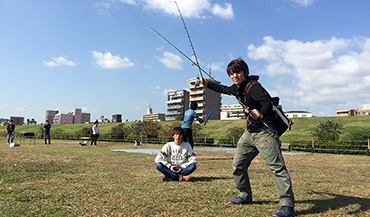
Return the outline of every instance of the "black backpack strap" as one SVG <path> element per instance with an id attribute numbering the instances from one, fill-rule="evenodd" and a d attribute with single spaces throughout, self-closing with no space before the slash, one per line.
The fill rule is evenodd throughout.
<path id="1" fill-rule="evenodd" d="M 246 92 L 243 93 L 243 95 L 247 95 L 248 94 L 250 90 L 253 85 L 262 85 L 260 83 L 254 80 L 252 80 L 248 82 L 245 88 L 246 88 Z"/>

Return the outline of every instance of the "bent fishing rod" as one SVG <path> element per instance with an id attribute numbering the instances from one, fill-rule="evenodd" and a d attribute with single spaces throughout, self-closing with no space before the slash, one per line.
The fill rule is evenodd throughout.
<path id="1" fill-rule="evenodd" d="M 186 25 L 179 7 L 176 1 L 175 2 L 176 5 L 181 19 L 188 37 L 190 45 L 192 49 L 194 58 L 195 58 L 197 64 L 199 67 L 199 62 L 193 45 L 191 38 Z M 202 69 L 201 71 L 198 67 L 200 74 L 200 75 L 203 80 Z"/>
<path id="2" fill-rule="evenodd" d="M 157 31 L 152 27 L 149 24 L 145 23 L 144 23 L 147 27 L 161 38 L 164 40 L 171 46 L 175 49 L 187 59 L 201 71 L 207 75 L 210 78 L 214 81 L 217 82 L 215 79 L 202 68 L 201 67 L 198 63 L 194 62 L 191 58 L 184 53 L 172 43 Z"/>
<path id="3" fill-rule="evenodd" d="M 203 72 L 213 81 L 217 84 L 219 85 L 219 82 L 217 81 L 200 66 L 199 63 L 198 59 L 196 55 L 195 50 L 193 45 L 188 31 L 186 25 L 179 8 L 176 2 L 175 2 L 182 21 L 188 37 L 190 44 L 192 48 L 194 57 L 197 61 L 195 62 L 188 56 L 178 48 L 166 38 L 152 27 L 148 24 L 145 22 L 144 24 L 152 31 L 165 41 L 187 59 L 194 65 L 199 69 L 200 74 L 203 80 L 202 72 Z M 237 100 L 243 107 L 247 115 L 253 117 L 253 115 L 251 111 L 248 106 L 236 97 L 235 97 Z M 272 131 L 275 131 L 269 127 L 261 118 L 260 120 L 266 127 Z M 234 95 L 227 89 L 223 88 L 229 95 Z"/>

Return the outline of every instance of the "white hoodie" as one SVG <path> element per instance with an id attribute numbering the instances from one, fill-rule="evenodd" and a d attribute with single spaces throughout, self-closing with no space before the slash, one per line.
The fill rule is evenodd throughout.
<path id="1" fill-rule="evenodd" d="M 173 142 L 169 142 L 163 146 L 161 150 L 156 157 L 155 160 L 156 163 L 160 162 L 166 166 L 166 167 L 170 168 L 171 165 L 180 165 L 183 170 L 185 168 L 192 163 L 197 163 L 197 158 L 194 152 L 189 143 L 183 142 L 179 145 L 177 145 Z"/>

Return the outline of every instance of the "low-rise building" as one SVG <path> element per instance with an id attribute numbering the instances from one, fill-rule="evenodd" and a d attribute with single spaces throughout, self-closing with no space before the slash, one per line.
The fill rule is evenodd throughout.
<path id="1" fill-rule="evenodd" d="M 285 115 L 289 118 L 301 118 L 312 117 L 312 113 L 307 111 L 289 111 L 285 112 Z"/>
<path id="2" fill-rule="evenodd" d="M 11 115 L 10 120 L 12 120 L 14 125 L 23 125 L 24 123 L 24 117 L 20 117 L 12 116 Z"/>
<path id="3" fill-rule="evenodd" d="M 27 119 L 27 125 L 37 125 L 37 121 L 33 118 L 30 120 L 31 119 Z"/>
<path id="4" fill-rule="evenodd" d="M 370 104 L 363 104 L 363 108 L 361 109 L 356 109 L 340 110 L 336 111 L 336 116 L 340 117 L 341 116 L 357 116 L 370 115 Z"/>
<path id="5" fill-rule="evenodd" d="M 245 118 L 244 111 L 243 113 L 243 108 L 240 104 L 237 104 L 233 105 L 221 105 L 220 119 L 222 120 L 239 119 Z"/>
<path id="6" fill-rule="evenodd" d="M 147 113 L 148 114 L 143 114 L 142 116 L 142 120 L 145 121 L 165 121 L 165 119 L 166 115 L 162 113 L 152 113 L 152 108 L 148 108 Z"/>

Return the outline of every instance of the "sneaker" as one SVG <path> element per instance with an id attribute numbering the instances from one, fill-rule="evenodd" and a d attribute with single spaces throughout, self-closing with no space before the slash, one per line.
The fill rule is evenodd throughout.
<path id="1" fill-rule="evenodd" d="M 170 181 L 173 179 L 169 176 L 163 175 L 162 181 Z"/>
<path id="2" fill-rule="evenodd" d="M 295 215 L 295 212 L 293 207 L 287 206 L 282 206 L 278 211 L 273 214 L 274 217 L 290 217 Z"/>
<path id="3" fill-rule="evenodd" d="M 236 199 L 229 200 L 230 203 L 237 205 L 247 204 L 251 204 L 252 202 L 252 200 L 245 199 L 241 197 L 237 197 Z"/>
<path id="4" fill-rule="evenodd" d="M 185 176 L 181 176 L 179 180 L 182 181 L 190 182 L 191 180 L 191 176 L 189 175 Z"/>

